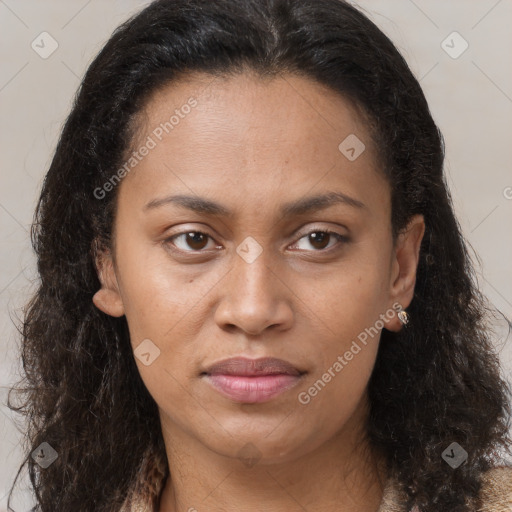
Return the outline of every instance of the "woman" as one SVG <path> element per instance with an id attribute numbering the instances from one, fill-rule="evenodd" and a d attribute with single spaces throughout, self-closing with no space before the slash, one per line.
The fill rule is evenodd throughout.
<path id="1" fill-rule="evenodd" d="M 443 176 L 443 143 L 416 78 L 389 39 L 357 9 L 340 0 L 159 0 L 119 27 L 86 72 L 44 183 L 32 232 L 42 284 L 27 308 L 23 333 L 25 412 L 30 419 L 28 464 L 40 511 L 95 511 L 342 510 L 351 512 L 512 510 L 512 469 L 498 462 L 497 449 L 509 450 L 510 395 L 484 324 L 485 302 L 474 285 L 473 272 Z"/>

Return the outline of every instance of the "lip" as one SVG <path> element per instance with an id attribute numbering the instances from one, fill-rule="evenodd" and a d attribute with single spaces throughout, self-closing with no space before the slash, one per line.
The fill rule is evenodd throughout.
<path id="1" fill-rule="evenodd" d="M 206 369 L 204 373 L 210 375 L 221 374 L 226 375 L 249 376 L 274 375 L 281 374 L 294 375 L 299 376 L 302 372 L 287 361 L 278 358 L 268 357 L 253 359 L 242 357 L 235 357 L 220 361 Z"/>
<path id="2" fill-rule="evenodd" d="M 213 388 L 228 398 L 237 402 L 246 403 L 263 403 L 292 388 L 301 380 L 304 372 L 298 369 L 288 362 L 280 359 L 267 357 L 266 358 L 252 359 L 241 357 L 237 357 L 221 361 L 211 366 L 201 375 Z"/>

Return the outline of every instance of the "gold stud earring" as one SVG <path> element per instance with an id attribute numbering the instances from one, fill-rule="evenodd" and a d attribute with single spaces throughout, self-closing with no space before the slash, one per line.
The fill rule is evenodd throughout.
<path id="1" fill-rule="evenodd" d="M 404 310 L 402 310 L 398 312 L 398 315 L 397 315 L 400 321 L 403 325 L 407 325 L 409 322 L 409 314 Z"/>

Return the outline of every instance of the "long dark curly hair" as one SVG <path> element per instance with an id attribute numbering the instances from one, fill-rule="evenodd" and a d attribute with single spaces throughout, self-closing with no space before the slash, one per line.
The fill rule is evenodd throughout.
<path id="1" fill-rule="evenodd" d="M 136 128 L 136 117 L 153 93 L 188 72 L 209 72 L 213 78 L 252 70 L 264 78 L 291 72 L 326 85 L 360 108 L 379 150 L 382 170 L 392 188 L 392 234 L 395 238 L 414 214 L 423 214 L 427 226 L 421 247 L 414 297 L 409 308 L 411 324 L 397 334 L 383 329 L 376 363 L 368 386 L 370 409 L 366 432 L 372 445 L 386 455 L 389 470 L 407 494 L 407 508 L 416 504 L 425 512 L 467 512 L 477 510 L 482 472 L 497 464 L 499 450 L 510 453 L 510 388 L 502 376 L 486 321 L 490 307 L 479 292 L 469 251 L 456 218 L 443 172 L 444 143 L 419 84 L 395 46 L 363 13 L 343 0 L 157 0 L 117 28 L 88 69 L 79 88 L 43 184 L 31 232 L 41 282 L 23 312 L 21 354 L 25 376 L 13 389 L 19 401 L 8 405 L 25 416 L 27 456 L 16 477 L 27 464 L 39 511 L 117 511 L 132 487 L 147 452 L 166 461 L 157 407 L 139 376 L 130 343 L 126 319 L 107 316 L 93 305 L 92 298 L 100 285 L 94 261 L 97 249 L 111 247 L 117 188 L 100 200 L 94 192 L 106 183 L 127 158 Z M 43 442 L 49 443 L 60 455 L 52 465 L 42 470 L 29 453 Z M 440 455 L 454 441 L 468 452 L 468 460 L 455 470 Z"/>

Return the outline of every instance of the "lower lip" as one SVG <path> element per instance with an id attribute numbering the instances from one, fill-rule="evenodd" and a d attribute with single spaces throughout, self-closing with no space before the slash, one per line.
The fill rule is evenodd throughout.
<path id="1" fill-rule="evenodd" d="M 214 375 L 206 375 L 206 380 L 218 391 L 225 396 L 237 402 L 250 403 L 261 403 L 267 401 L 289 389 L 297 384 L 302 377 L 286 374 L 279 374 L 260 376 L 242 376 L 234 375 L 216 374 Z"/>

